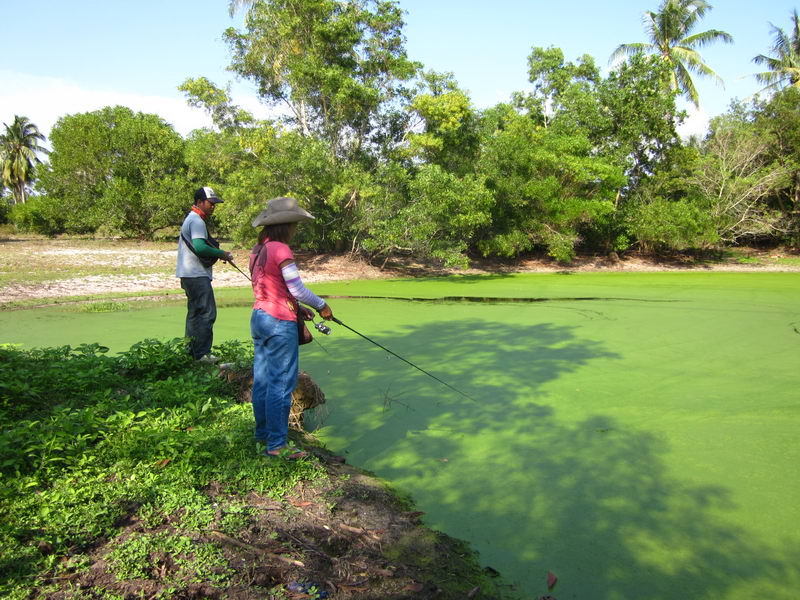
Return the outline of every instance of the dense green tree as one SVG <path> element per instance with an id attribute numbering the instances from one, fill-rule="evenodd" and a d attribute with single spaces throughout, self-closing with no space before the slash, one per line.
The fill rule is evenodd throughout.
<path id="1" fill-rule="evenodd" d="M 422 165 L 411 179 L 403 168 L 394 173 L 384 172 L 380 183 L 386 186 L 387 192 L 374 199 L 370 210 L 374 212 L 364 244 L 365 249 L 387 257 L 395 253 L 404 253 L 439 260 L 449 266 L 467 266 L 467 253 L 476 243 L 479 233 L 491 224 L 491 209 L 494 203 L 493 195 L 485 186 L 482 177 L 471 174 L 460 177 L 436 164 Z M 395 178 L 391 186 L 390 178 L 393 174 Z"/>
<path id="2" fill-rule="evenodd" d="M 685 115 L 674 106 L 678 94 L 698 103 L 693 74 L 717 77 L 698 53 L 706 43 L 733 41 L 723 30 L 694 31 L 711 6 L 703 0 L 662 0 L 658 11 L 644 15 L 650 43 L 620 45 L 614 56 L 629 55 L 604 77 L 590 55 L 568 62 L 559 48 L 533 48 L 528 60 L 530 91 L 513 95 L 513 102 L 478 112 L 450 74 L 424 73 L 405 54 L 399 5 L 393 0 L 230 0 L 231 13 L 244 8 L 244 28 L 224 33 L 232 52 L 232 71 L 254 82 L 263 101 L 286 112 L 272 121 L 259 122 L 231 102 L 229 94 L 204 78 L 188 79 L 181 87 L 192 105 L 208 110 L 216 130 L 195 131 L 185 143 L 186 178 L 195 183 L 211 181 L 225 190 L 226 210 L 217 213 L 221 227 L 244 245 L 254 241 L 251 219 L 273 195 L 296 195 L 317 217 L 296 240 L 301 247 L 326 251 L 360 251 L 383 260 L 400 252 L 462 265 L 470 254 L 512 256 L 542 247 L 558 260 L 569 260 L 578 249 L 620 250 L 633 244 L 650 251 L 705 247 L 788 232 L 786 216 L 796 211 L 798 188 L 790 174 L 799 173 L 791 100 L 786 95 L 716 122 L 713 134 L 700 144 L 682 144 L 675 129 Z M 117 181 L 114 194 L 131 193 Z"/>
<path id="3" fill-rule="evenodd" d="M 434 164 L 456 174 L 463 175 L 473 170 L 479 149 L 480 139 L 478 125 L 480 119 L 467 94 L 458 87 L 451 74 L 440 74 L 430 72 L 423 74 L 424 89 L 414 97 L 409 110 L 418 118 L 422 131 L 413 132 L 418 123 L 412 123 L 412 132 L 408 134 L 409 150 L 412 155 L 428 164 Z"/>
<path id="4" fill-rule="evenodd" d="M 655 252 L 692 249 L 705 249 L 715 244 L 719 240 L 711 215 L 699 204 L 684 198 L 672 201 L 665 198 L 656 196 L 636 203 L 626 211 L 628 231 L 643 252 Z"/>
<path id="5" fill-rule="evenodd" d="M 758 81 L 766 86 L 765 90 L 777 89 L 787 86 L 800 88 L 800 18 L 796 9 L 792 12 L 792 28 L 788 34 L 782 29 L 771 24 L 774 40 L 771 50 L 772 56 L 767 56 L 762 54 L 753 58 L 753 62 L 765 67 L 769 70 L 755 74 Z"/>
<path id="6" fill-rule="evenodd" d="M 695 106 L 699 106 L 699 97 L 690 73 L 711 77 L 722 84 L 721 78 L 703 61 L 698 49 L 708 44 L 719 41 L 732 44 L 733 38 L 729 33 L 713 29 L 698 33 L 691 33 L 703 16 L 713 7 L 703 0 L 663 0 L 658 12 L 646 11 L 644 17 L 644 26 L 650 42 L 622 44 L 612 54 L 611 61 L 616 60 L 622 56 L 646 53 L 656 54 L 670 67 L 665 82 L 669 89 L 686 96 Z"/>
<path id="7" fill-rule="evenodd" d="M 392 121 L 403 117 L 402 105 L 407 103 L 409 93 L 404 84 L 417 73 L 418 65 L 407 58 L 404 47 L 402 12 L 396 2 L 383 0 L 265 0 L 251 3 L 245 19 L 245 32 L 230 28 L 224 33 L 233 55 L 231 70 L 255 83 L 260 97 L 271 105 L 280 106 L 289 111 L 287 120 L 306 136 L 314 135 L 327 141 L 336 156 L 352 156 L 367 149 L 379 125 L 391 128 Z"/>
<path id="8" fill-rule="evenodd" d="M 610 157 L 623 165 L 630 184 L 635 184 L 642 177 L 654 172 L 670 150 L 681 143 L 675 127 L 683 120 L 683 114 L 676 111 L 674 95 L 661 93 L 658 85 L 666 69 L 665 65 L 653 57 L 636 56 L 613 70 L 598 86 L 597 95 L 601 113 L 595 123 L 586 123 L 591 138 L 602 154 Z"/>
<path id="9" fill-rule="evenodd" d="M 671 147 L 656 171 L 641 180 L 629 202 L 623 208 L 620 216 L 626 228 L 625 234 L 644 252 L 680 251 L 687 249 L 706 249 L 718 243 L 719 237 L 705 198 L 696 185 L 696 178 L 701 165 L 701 152 L 699 144 L 686 144 Z"/>
<path id="10" fill-rule="evenodd" d="M 667 70 L 666 66 L 655 57 L 635 56 L 613 69 L 605 79 L 601 77 L 591 57 L 583 56 L 575 64 L 558 60 L 549 61 L 547 56 L 559 49 L 548 49 L 543 57 L 541 49 L 534 48 L 529 60 L 534 91 L 529 97 L 535 110 L 528 114 L 537 121 L 559 133 L 582 132 L 592 142 L 595 152 L 622 166 L 628 178 L 628 186 L 635 185 L 639 178 L 652 172 L 666 153 L 679 142 L 675 124 L 683 117 L 676 110 L 673 95 L 663 93 L 660 83 Z M 537 107 L 547 105 L 549 117 L 541 119 Z M 539 57 L 544 59 L 543 63 L 536 62 Z"/>
<path id="11" fill-rule="evenodd" d="M 186 178 L 183 138 L 157 115 L 132 112 L 129 108 L 117 106 L 86 113 L 65 116 L 58 120 L 51 133 L 52 151 L 49 167 L 42 172 L 41 183 L 48 202 L 57 204 L 64 214 L 66 230 L 74 232 L 96 231 L 102 225 L 111 232 L 133 237 L 150 238 L 158 229 L 179 224 L 191 200 L 191 187 Z"/>
<path id="12" fill-rule="evenodd" d="M 193 130 L 186 139 L 184 155 L 187 169 L 187 179 L 198 186 L 205 185 L 224 187 L 225 183 L 238 171 L 249 168 L 257 162 L 257 157 L 253 155 L 250 149 L 243 146 L 245 139 L 242 135 L 229 131 L 216 132 L 205 129 Z"/>
<path id="13" fill-rule="evenodd" d="M 46 137 L 38 129 L 27 117 L 16 115 L 11 125 L 4 124 L 4 132 L 0 137 L 0 164 L 3 186 L 11 190 L 14 203 L 25 203 L 27 195 L 27 189 L 33 181 L 36 167 L 41 161 L 37 154 L 49 152 L 39 143 L 46 141 Z"/>
<path id="14" fill-rule="evenodd" d="M 253 242 L 257 233 L 250 224 L 255 215 L 266 207 L 267 201 L 272 197 L 288 195 L 297 197 L 316 218 L 302 227 L 297 242 L 302 246 L 328 251 L 344 245 L 351 232 L 352 217 L 350 211 L 354 207 L 343 198 L 331 199 L 334 187 L 346 171 L 346 163 L 339 162 L 324 141 L 303 135 L 297 131 L 280 129 L 266 125 L 250 130 L 239 138 L 239 144 L 246 145 L 252 160 L 241 161 L 235 169 L 225 177 L 225 211 L 219 214 L 220 222 L 236 241 L 246 245 Z"/>
<path id="15" fill-rule="evenodd" d="M 625 219 L 620 209 L 632 198 L 641 179 L 650 175 L 658 168 L 668 151 L 680 143 L 675 127 L 682 115 L 676 113 L 674 94 L 664 93 L 662 82 L 669 68 L 656 57 L 635 55 L 615 68 L 607 77 L 602 78 L 591 56 L 582 56 L 574 63 L 565 60 L 559 48 L 534 48 L 529 57 L 529 76 L 534 90 L 526 95 L 515 94 L 517 108 L 535 123 L 560 136 L 582 135 L 590 142 L 593 154 L 624 171 L 623 187 L 619 188 L 614 197 L 613 210 L 596 215 L 590 227 L 584 228 L 585 246 L 601 247 L 606 252 L 623 249 L 630 244 L 625 234 Z"/>
<path id="16" fill-rule="evenodd" d="M 487 188 L 493 196 L 491 227 L 478 242 L 479 250 L 486 255 L 514 256 L 537 247 L 545 247 L 550 255 L 560 260 L 568 260 L 572 258 L 585 230 L 596 220 L 614 210 L 614 199 L 618 189 L 624 185 L 625 179 L 622 168 L 596 155 L 588 138 L 581 133 L 568 134 L 538 125 L 535 120 L 509 109 L 494 111 L 495 131 L 485 140 L 478 166 L 478 174 L 485 179 Z"/>
<path id="17" fill-rule="evenodd" d="M 772 95 L 769 100 L 758 106 L 754 116 L 755 123 L 762 136 L 766 138 L 769 144 L 768 155 L 770 161 L 780 166 L 786 173 L 785 185 L 777 190 L 772 200 L 774 205 L 784 216 L 785 225 L 790 241 L 795 245 L 800 244 L 800 90 L 796 87 L 788 87 Z"/>
<path id="18" fill-rule="evenodd" d="M 588 103 L 590 107 L 595 105 L 592 95 L 600 78 L 599 70 L 591 56 L 583 55 L 574 63 L 565 60 L 562 49 L 554 47 L 544 48 L 534 47 L 528 58 L 528 70 L 529 80 L 533 86 L 533 91 L 529 93 L 514 93 L 513 98 L 514 104 L 541 125 L 547 127 L 556 116 L 582 108 L 581 103 Z"/>
<path id="19" fill-rule="evenodd" d="M 629 60 L 621 64 L 599 83 L 596 93 L 600 110 L 594 121 L 584 124 L 599 154 L 622 168 L 626 176 L 625 186 L 617 191 L 614 204 L 615 210 L 599 219 L 587 238 L 607 252 L 624 250 L 635 237 L 630 237 L 627 216 L 633 206 L 644 197 L 638 190 L 644 181 L 670 165 L 670 160 L 681 143 L 675 127 L 683 119 L 683 114 L 676 111 L 674 94 L 664 93 L 660 85 L 668 66 L 654 56 L 632 56 Z"/>

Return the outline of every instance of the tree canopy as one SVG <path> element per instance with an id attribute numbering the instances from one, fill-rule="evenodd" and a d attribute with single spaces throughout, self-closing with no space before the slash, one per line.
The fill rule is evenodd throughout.
<path id="1" fill-rule="evenodd" d="M 78 232 L 93 231 L 103 226 L 110 232 L 132 237 L 151 237 L 158 229 L 173 224 L 188 209 L 191 188 L 186 178 L 184 155 L 184 139 L 157 115 L 136 113 L 126 107 L 115 106 L 96 111 L 67 116 L 58 120 L 51 133 L 52 151 L 49 164 L 41 175 L 42 189 L 51 201 L 59 204 L 66 229 Z"/>
<path id="2" fill-rule="evenodd" d="M 671 251 L 750 243 L 800 243 L 800 97 L 793 77 L 798 21 L 789 35 L 775 28 L 774 62 L 765 61 L 772 86 L 766 99 L 737 103 L 714 121 L 706 138 L 682 141 L 676 130 L 686 115 L 675 104 L 682 94 L 697 102 L 692 74 L 715 76 L 698 52 L 706 43 L 731 41 L 729 34 L 714 29 L 695 33 L 711 6 L 702 0 L 662 0 L 658 11 L 644 14 L 650 43 L 620 45 L 615 55 L 628 57 L 603 73 L 592 56 L 566 57 L 559 47 L 533 47 L 528 57 L 528 83 L 507 101 L 479 110 L 451 74 L 426 70 L 406 55 L 402 13 L 395 0 L 232 0 L 230 10 L 245 9 L 243 28 L 224 31 L 231 53 L 231 71 L 254 83 L 260 99 L 275 109 L 272 118 L 260 120 L 234 103 L 229 92 L 201 75 L 187 78 L 180 86 L 190 104 L 208 111 L 214 127 L 193 131 L 185 140 L 158 116 L 116 107 L 62 117 L 52 131 L 50 163 L 36 164 L 35 153 L 41 139 L 35 127 L 26 129 L 32 156 L 24 189 L 35 189 L 35 197 L 9 211 L 15 224 L 45 233 L 105 233 L 146 238 L 175 235 L 196 186 L 211 185 L 227 199 L 214 216 L 218 233 L 246 246 L 256 237 L 250 222 L 272 196 L 295 195 L 317 218 L 303 227 L 295 243 L 312 250 L 354 252 L 380 262 L 400 253 L 460 266 L 479 256 L 512 257 L 538 250 L 566 262 L 578 252 Z"/>
<path id="3" fill-rule="evenodd" d="M 408 96 L 403 84 L 415 76 L 420 65 L 408 59 L 404 46 L 402 13 L 396 2 L 383 0 L 273 0 L 253 3 L 246 15 L 244 32 L 229 27 L 224 36 L 232 51 L 231 70 L 255 83 L 260 97 L 270 104 L 288 109 L 287 122 L 297 126 L 304 136 L 315 135 L 327 141 L 335 154 L 348 156 L 363 149 L 371 140 L 371 135 L 384 118 L 403 118 L 402 107 Z"/>

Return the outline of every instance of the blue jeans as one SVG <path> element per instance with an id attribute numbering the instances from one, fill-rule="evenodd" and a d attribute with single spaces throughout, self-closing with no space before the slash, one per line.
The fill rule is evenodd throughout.
<path id="1" fill-rule="evenodd" d="M 254 344 L 254 359 L 252 397 L 252 403 L 255 420 L 255 438 L 261 440 L 266 440 L 268 450 L 275 450 L 286 446 L 292 393 L 296 387 L 298 375 L 298 338 L 296 322 L 277 319 L 262 310 L 257 309 L 252 312 L 251 321 L 251 333 Z"/>
<path id="2" fill-rule="evenodd" d="M 211 281 L 208 277 L 182 277 L 181 285 L 187 297 L 187 314 L 185 328 L 185 337 L 190 338 L 189 352 L 195 360 L 201 358 L 210 352 L 213 340 L 213 326 L 216 319 L 216 306 Z"/>

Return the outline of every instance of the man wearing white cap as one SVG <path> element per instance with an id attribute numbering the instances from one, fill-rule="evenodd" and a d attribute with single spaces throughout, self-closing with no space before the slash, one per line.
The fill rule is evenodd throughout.
<path id="1" fill-rule="evenodd" d="M 206 186 L 198 189 L 194 195 L 194 203 L 182 225 L 178 245 L 176 276 L 180 278 L 182 287 L 187 297 L 187 313 L 185 329 L 185 336 L 190 339 L 189 351 L 193 358 L 205 362 L 216 362 L 217 358 L 210 354 L 213 338 L 213 327 L 216 317 L 216 305 L 211 282 L 213 278 L 212 266 L 216 260 L 233 261 L 233 254 L 219 249 L 219 244 L 208 233 L 205 220 L 213 214 L 216 204 L 223 202 L 215 193 L 212 188 Z"/>

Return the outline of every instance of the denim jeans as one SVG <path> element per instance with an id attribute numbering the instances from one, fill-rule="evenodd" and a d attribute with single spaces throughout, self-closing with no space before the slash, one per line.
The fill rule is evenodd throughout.
<path id="1" fill-rule="evenodd" d="M 206 277 L 182 277 L 181 286 L 187 297 L 187 313 L 185 329 L 185 336 L 190 339 L 189 351 L 193 358 L 197 359 L 201 358 L 210 352 L 213 339 L 213 325 L 216 319 L 216 308 L 215 299 L 210 279 Z"/>
<path id="2" fill-rule="evenodd" d="M 296 387 L 298 375 L 298 349 L 297 326 L 295 321 L 284 321 L 276 318 L 261 310 L 257 309 L 252 312 L 251 321 L 251 333 L 254 343 L 254 359 L 252 397 L 252 403 L 255 420 L 255 438 L 261 440 L 266 440 L 268 450 L 275 450 L 287 445 L 288 423 L 292 398 L 292 393 Z"/>

